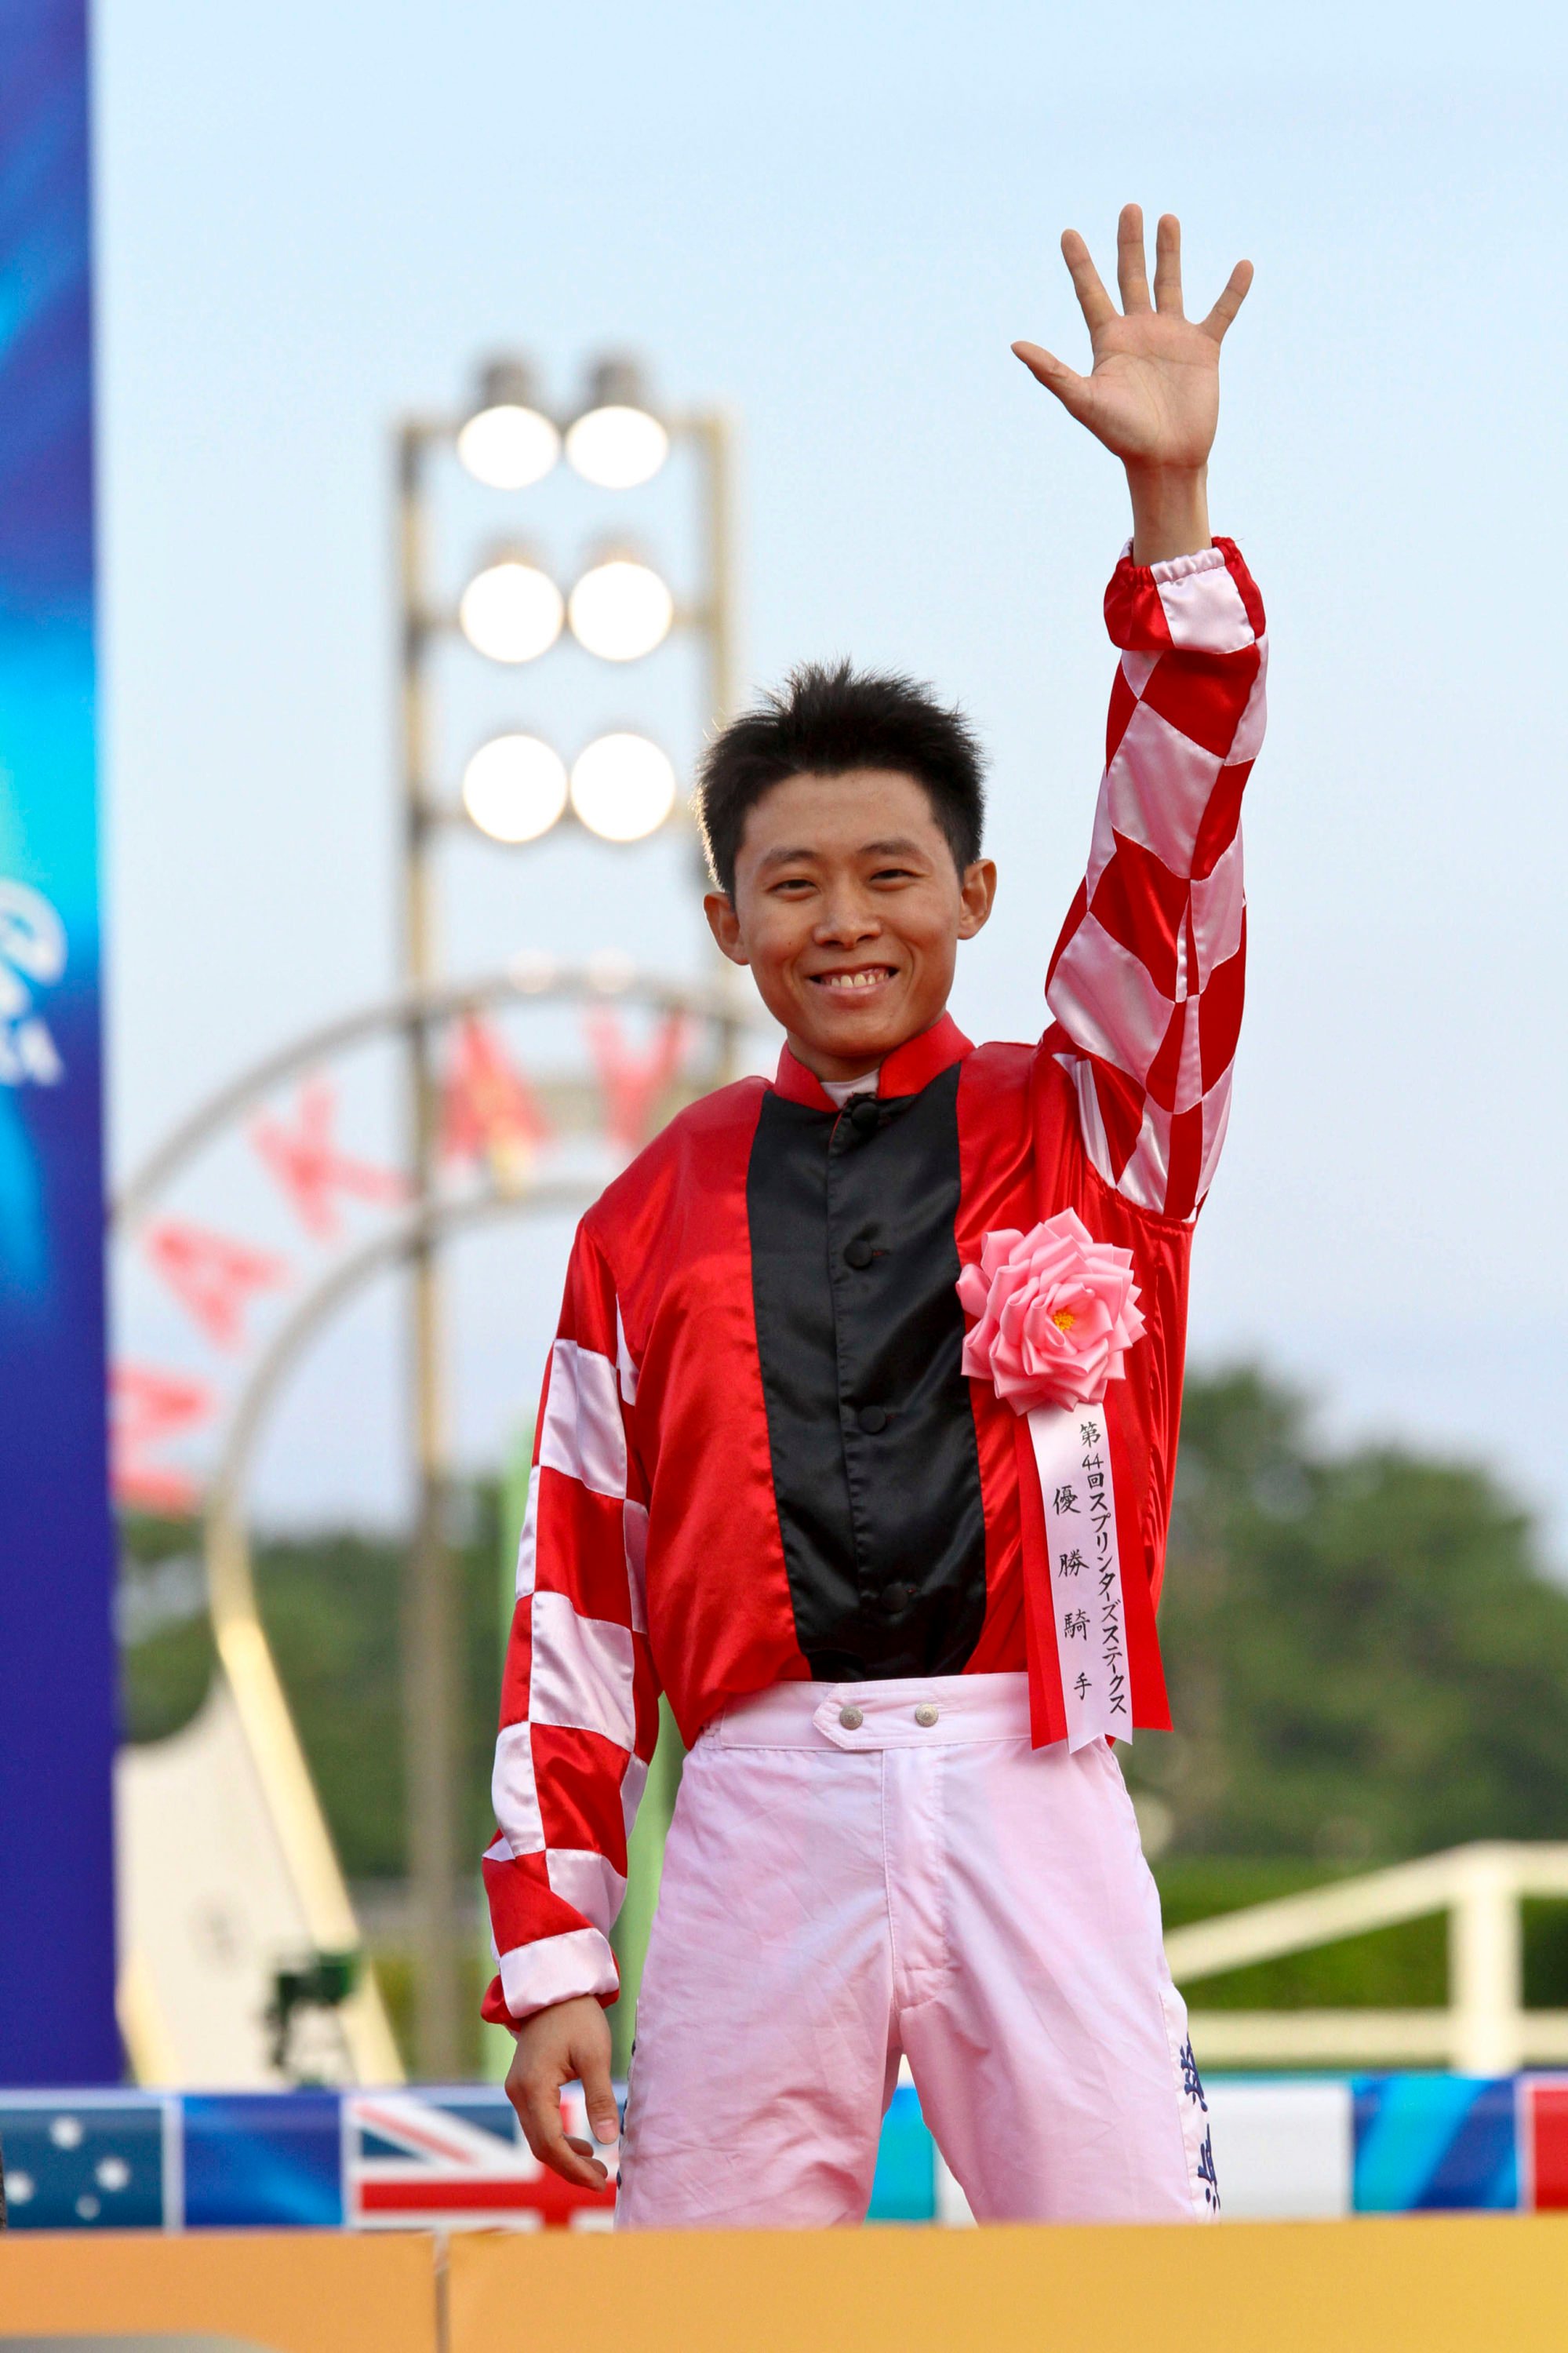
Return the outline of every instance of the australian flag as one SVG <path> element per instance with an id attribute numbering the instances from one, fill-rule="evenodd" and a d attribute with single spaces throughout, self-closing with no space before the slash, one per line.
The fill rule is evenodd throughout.
<path id="1" fill-rule="evenodd" d="M 85 2095 L 6 2094 L 0 2106 L 0 2134 L 8 2221 L 19 2230 L 166 2228 L 178 2223 L 181 2135 L 178 2100 L 155 2095 L 100 2093 Z"/>

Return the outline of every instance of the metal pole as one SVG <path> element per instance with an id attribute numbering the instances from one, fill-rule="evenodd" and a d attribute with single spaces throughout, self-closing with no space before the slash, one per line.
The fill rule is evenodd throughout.
<path id="1" fill-rule="evenodd" d="M 426 1231 L 410 1255 L 411 1409 L 416 1484 L 413 1533 L 403 1592 L 404 1744 L 410 1891 L 415 1947 L 415 2072 L 427 2079 L 450 2080 L 458 2073 L 460 2037 L 459 1920 L 464 1876 L 460 1869 L 461 1599 L 448 1536 L 441 1303 L 436 1244 Z M 428 712 L 424 665 L 427 628 L 424 577 L 423 460 L 431 428 L 411 422 L 400 434 L 398 479 L 401 710 L 404 828 L 402 869 L 405 976 L 415 989 L 429 985 L 436 965 L 428 796 Z M 416 1206 L 424 1212 L 435 1206 L 438 1150 L 438 1080 L 429 1023 L 416 1012 L 406 1026 L 410 1179 Z"/>
<path id="2" fill-rule="evenodd" d="M 729 417 L 721 411 L 710 409 L 677 421 L 677 429 L 687 432 L 700 448 L 702 466 L 702 532 L 706 584 L 700 608 L 700 623 L 707 649 L 708 726 L 717 732 L 735 714 L 739 698 L 733 490 L 733 436 Z M 719 984 L 732 1012 L 722 1037 L 716 1082 L 723 1085 L 740 1075 L 740 1042 L 744 1023 L 752 1009 L 746 977 L 735 967 L 720 958 Z M 706 868 L 699 851 L 700 889 L 707 886 Z"/>
<path id="3" fill-rule="evenodd" d="M 703 449 L 706 480 L 705 526 L 707 583 L 706 612 L 710 663 L 709 691 L 710 724 L 721 728 L 734 713 L 737 700 L 735 586 L 731 432 L 728 417 L 720 410 L 701 413 L 690 421 Z"/>

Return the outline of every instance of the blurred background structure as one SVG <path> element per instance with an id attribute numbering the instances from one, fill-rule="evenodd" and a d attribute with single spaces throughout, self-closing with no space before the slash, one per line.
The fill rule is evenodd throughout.
<path id="1" fill-rule="evenodd" d="M 123 2018 L 142 2073 L 187 2073 L 166 2042 L 194 1969 L 228 2079 L 496 2068 L 475 2009 L 483 1950 L 470 1865 L 489 1832 L 485 1788 L 529 1419 L 574 1216 L 623 1155 L 690 1092 L 773 1049 L 714 977 L 682 801 L 705 726 L 793 659 L 844 652 L 932 678 L 980 723 L 994 756 L 991 845 L 1003 868 L 997 915 L 965 956 L 955 1010 L 972 1035 L 1029 1035 L 1046 954 L 1082 868 L 1109 669 L 1098 592 L 1123 528 L 1116 470 L 1065 425 L 1007 354 L 1029 332 L 1071 356 L 1080 332 L 1054 252 L 1068 220 L 1103 254 L 1118 204 L 1181 212 L 1190 289 L 1211 290 L 1245 249 L 1259 267 L 1227 354 L 1217 525 L 1242 540 L 1268 596 L 1276 723 L 1247 823 L 1254 913 L 1238 1108 L 1206 1213 L 1166 1599 L 1167 1655 L 1181 1731 L 1139 1743 L 1130 1767 L 1173 1946 L 1240 2054 L 1258 2018 L 1327 2063 L 1458 2052 L 1463 1932 L 1443 1906 L 1490 1870 L 1494 2020 L 1535 2057 L 1568 2010 L 1568 1914 L 1545 1861 L 1500 1891 L 1499 1842 L 1568 1841 L 1568 1245 L 1544 1212 L 1568 1142 L 1550 1042 L 1563 1023 L 1557 878 L 1565 849 L 1555 535 L 1563 323 L 1539 294 L 1539 227 L 1563 195 L 1563 33 L 1506 5 L 1486 20 L 1334 2 L 1309 19 L 938 5 L 898 25 L 810 0 L 784 39 L 767 18 L 614 5 L 588 20 L 477 1 L 458 16 L 123 1 L 93 25 L 100 615 L 105 691 L 92 659 L 86 45 L 79 12 L 25 0 L 0 100 L 0 2079 L 106 2079 L 118 2065 L 110 2008 L 110 1755 L 114 1745 L 100 1336 L 93 774 L 101 711 L 112 914 L 107 1015 L 121 1559 L 118 1583 L 128 1879 Z M 745 631 L 714 398 L 745 416 Z M 634 1986 L 662 1804 L 650 1803 L 621 1940 Z M 1363 1880 L 1451 1848 L 1480 1848 L 1396 1917 L 1414 1883 Z M 230 1864 L 202 1904 L 184 1899 L 202 1852 Z M 1201 1926 L 1331 1889 L 1322 1910 Z"/>
<path id="2" fill-rule="evenodd" d="M 702 649 L 698 725 L 722 723 L 733 703 L 734 634 L 729 443 L 723 417 L 713 411 L 666 419 L 654 412 L 636 363 L 610 358 L 592 366 L 582 405 L 563 419 L 547 413 L 527 361 L 491 362 L 466 414 L 405 422 L 398 437 L 399 649 L 402 728 L 404 976 L 416 999 L 439 977 L 433 836 L 443 824 L 467 823 L 500 845 L 532 843 L 569 817 L 605 843 L 645 840 L 680 811 L 676 767 L 649 734 L 623 725 L 595 733 L 568 765 L 554 744 L 518 726 L 489 736 L 468 757 L 457 806 L 442 789 L 432 675 L 442 635 L 456 631 L 481 659 L 518 668 L 549 654 L 564 629 L 589 658 L 610 666 L 643 661 L 676 629 L 695 632 Z M 416 2047 L 423 2071 L 440 2079 L 458 2071 L 463 1996 L 459 1926 L 474 1870 L 459 1796 L 462 1720 L 460 1612 L 449 1534 L 450 1469 L 437 1237 L 419 1236 L 410 1251 L 413 1451 L 417 1483 L 405 1610 L 405 1758 L 411 1793 L 409 1876 L 419 1958 Z M 696 455 L 698 579 L 682 599 L 625 533 L 603 543 L 566 593 L 523 539 L 493 547 L 449 609 L 430 571 L 430 460 L 449 448 L 473 481 L 498 492 L 530 491 L 563 460 L 585 486 L 622 494 L 638 490 L 661 472 L 675 443 Z M 407 1024 L 411 1194 L 420 1207 L 433 1203 L 451 1133 L 431 1024 L 417 1012 Z M 471 1018 L 460 1048 L 470 1062 L 466 1112 L 511 1178 L 542 1136 L 496 1100 L 517 1084 L 503 1056 Z M 647 1111 L 660 1110 L 681 1050 L 680 1011 L 671 1008 Z M 647 1122 L 628 1120 L 624 1098 L 604 1107 L 616 1144 L 629 1149 Z M 625 1074 L 611 1014 L 597 1015 L 602 1060 Z M 727 1029 L 708 1078 L 730 1074 Z"/>
<path id="3" fill-rule="evenodd" d="M 575 414 L 549 416 L 526 362 L 490 362 L 463 412 L 406 421 L 396 433 L 402 988 L 277 1049 L 184 1117 L 129 1182 L 118 1205 L 121 1357 L 114 1376 L 119 1495 L 125 1504 L 202 1510 L 205 1586 L 217 1654 L 197 1722 L 122 1763 L 121 2016 L 142 2081 L 276 2081 L 301 2072 L 373 2083 L 395 2077 L 400 2063 L 258 1609 L 247 1525 L 248 1485 L 263 1422 L 309 1342 L 376 1274 L 406 1266 L 413 1519 L 399 1610 L 412 2064 L 424 2077 L 450 2081 L 472 2062 L 475 1852 L 462 1775 L 476 1696 L 464 1677 L 462 1595 L 457 1575 L 440 1253 L 455 1230 L 581 1207 L 671 1109 L 731 1072 L 748 1008 L 716 970 L 704 985 L 637 978 L 625 956 L 602 948 L 577 969 L 556 967 L 521 935 L 499 972 L 454 976 L 442 970 L 437 848 L 446 828 L 466 828 L 516 855 L 564 821 L 620 849 L 686 818 L 672 759 L 651 735 L 623 724 L 594 732 L 568 763 L 534 723 L 484 734 L 451 784 L 457 727 L 442 720 L 471 678 L 445 650 L 524 673 L 530 706 L 540 701 L 532 669 L 568 638 L 596 666 L 638 664 L 681 634 L 697 640 L 697 730 L 723 718 L 733 687 L 728 431 L 720 415 L 658 416 L 630 361 L 598 362 Z M 443 580 L 432 505 L 444 457 L 489 491 L 527 494 L 563 461 L 595 490 L 634 492 L 689 450 L 696 576 L 679 595 L 625 536 L 602 543 L 567 596 L 531 542 L 515 536 L 484 551 L 456 591 Z M 631 2013 L 677 1761 L 672 1725 L 653 1767 L 636 1897 L 622 1932 Z M 345 1082 L 384 1120 L 386 1046 L 401 1050 L 407 1146 L 400 1166 L 356 1153 L 338 1127 Z M 518 1050 L 519 1012 L 563 1014 L 580 1008 L 579 1070 L 531 1070 Z M 274 1234 L 281 1212 L 317 1246 L 308 1276 Z M 691 838 L 675 920 L 687 925 L 700 860 Z M 622 1026 L 630 1007 L 655 1017 L 640 1043 Z M 221 1227 L 190 1213 L 222 1187 Z M 582 700 L 589 722 L 603 691 L 591 672 Z M 510 1623 L 510 1561 L 500 1631 Z"/>

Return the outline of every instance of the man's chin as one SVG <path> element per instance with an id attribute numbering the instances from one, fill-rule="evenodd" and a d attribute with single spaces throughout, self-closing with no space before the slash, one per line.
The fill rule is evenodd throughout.
<path id="1" fill-rule="evenodd" d="M 927 1025 L 905 1005 L 898 1008 L 868 1008 L 858 1015 L 850 1008 L 834 1018 L 800 1024 L 797 1033 L 814 1053 L 841 1062 L 879 1063 Z"/>

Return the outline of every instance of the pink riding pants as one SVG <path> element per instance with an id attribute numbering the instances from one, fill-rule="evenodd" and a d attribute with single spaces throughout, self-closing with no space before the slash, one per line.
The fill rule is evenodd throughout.
<path id="1" fill-rule="evenodd" d="M 1107 1746 L 1030 1749 L 1025 1676 L 1014 1673 L 847 1684 L 782 1683 L 729 1709 L 704 1730 L 686 1763 L 641 1990 L 616 2214 L 619 2227 L 822 2226 L 865 2218 L 882 2117 L 907 2055 L 928 2124 L 978 2221 L 1148 2221 L 1205 2219 L 1217 2210 L 1206 2115 L 1180 2000 L 1164 1964 L 1158 1903 L 1118 1763 Z"/>

